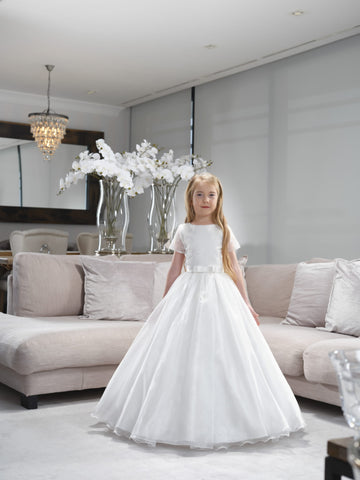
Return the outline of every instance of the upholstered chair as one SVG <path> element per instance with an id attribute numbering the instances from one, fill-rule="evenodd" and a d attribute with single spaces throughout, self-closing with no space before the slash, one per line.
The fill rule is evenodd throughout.
<path id="1" fill-rule="evenodd" d="M 55 254 L 66 254 L 68 247 L 68 241 L 69 233 L 65 231 L 45 228 L 40 228 L 36 229 L 32 229 L 23 231 L 17 230 L 10 233 L 10 245 L 13 257 L 20 252 L 37 252 Z"/>
<path id="2" fill-rule="evenodd" d="M 98 233 L 82 232 L 80 233 L 79 233 L 76 239 L 77 246 L 79 251 L 81 255 L 94 255 L 96 250 L 98 249 L 99 237 Z"/>
<path id="3" fill-rule="evenodd" d="M 81 255 L 94 255 L 99 246 L 99 237 L 97 233 L 83 232 L 78 234 L 76 241 L 78 249 Z M 126 236 L 125 244 L 126 252 L 131 254 L 132 249 L 132 245 L 133 235 L 129 233 Z"/>

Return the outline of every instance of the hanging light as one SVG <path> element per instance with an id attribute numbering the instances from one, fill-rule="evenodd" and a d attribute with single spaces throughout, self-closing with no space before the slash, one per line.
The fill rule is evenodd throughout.
<path id="1" fill-rule="evenodd" d="M 48 71 L 48 88 L 47 92 L 48 108 L 40 113 L 30 113 L 28 116 L 31 126 L 31 131 L 37 143 L 38 147 L 42 152 L 45 160 L 49 160 L 64 137 L 68 120 L 67 116 L 55 113 L 50 111 L 50 72 L 54 69 L 54 65 L 44 65 Z"/>

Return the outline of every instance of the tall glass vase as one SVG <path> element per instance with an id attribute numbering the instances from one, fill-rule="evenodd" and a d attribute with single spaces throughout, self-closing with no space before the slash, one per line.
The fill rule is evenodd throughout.
<path id="1" fill-rule="evenodd" d="M 159 181 L 161 182 L 154 182 L 151 187 L 151 204 L 147 219 L 148 221 L 148 228 L 150 236 L 150 249 L 149 253 L 159 253 L 161 254 L 172 253 L 169 246 L 174 234 L 176 222 L 175 213 L 175 193 L 177 184 L 169 184 Z"/>
<path id="2" fill-rule="evenodd" d="M 119 255 L 126 252 L 125 242 L 129 223 L 129 217 L 128 198 L 124 189 L 116 179 L 110 178 L 99 179 L 100 187 L 100 196 L 97 211 L 97 222 L 99 237 L 99 241 L 98 248 L 96 252 L 97 255 Z"/>

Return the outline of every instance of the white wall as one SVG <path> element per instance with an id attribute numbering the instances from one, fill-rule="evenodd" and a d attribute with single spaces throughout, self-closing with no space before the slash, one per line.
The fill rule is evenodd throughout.
<path id="1" fill-rule="evenodd" d="M 195 150 L 215 162 L 212 171 L 221 178 L 225 191 L 225 212 L 232 227 L 243 246 L 242 253 L 249 255 L 250 263 L 283 263 L 304 260 L 317 256 L 328 257 L 358 258 L 360 251 L 360 64 L 359 59 L 360 35 L 308 52 L 223 79 L 196 88 Z"/>
<path id="2" fill-rule="evenodd" d="M 129 142 L 130 110 L 122 108 L 63 99 L 51 98 L 51 105 L 52 109 L 59 113 L 65 114 L 69 116 L 69 128 L 98 131 L 103 131 L 105 134 L 105 141 L 112 147 L 114 151 L 121 151 L 129 149 Z M 17 122 L 28 123 L 27 116 L 29 112 L 42 111 L 45 107 L 46 100 L 43 96 L 21 94 L 17 92 L 0 91 L 0 120 Z M 25 224 L 0 222 L 0 241 L 7 238 L 12 230 L 19 229 L 37 228 L 45 225 L 25 223 Z M 78 233 L 82 231 L 96 231 L 96 226 L 78 225 L 63 225 L 53 224 L 53 228 L 69 231 L 69 242 L 74 243 Z"/>

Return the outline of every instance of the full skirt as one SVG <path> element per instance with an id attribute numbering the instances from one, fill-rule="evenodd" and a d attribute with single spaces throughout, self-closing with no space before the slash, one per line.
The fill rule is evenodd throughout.
<path id="1" fill-rule="evenodd" d="M 189 446 L 193 448 L 217 448 L 235 444 L 253 443 L 278 438 L 303 428 L 304 424 L 297 402 L 271 351 L 231 278 L 226 273 L 183 273 L 174 283 L 168 293 L 152 312 L 111 379 L 93 414 L 99 421 L 104 423 L 117 434 L 152 445 L 159 443 Z"/>

